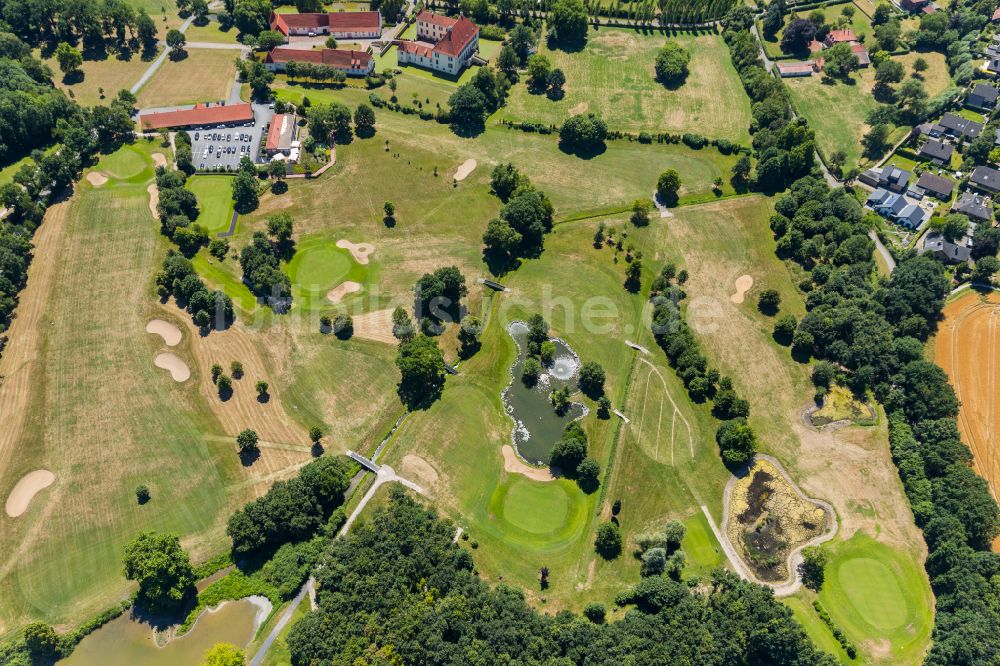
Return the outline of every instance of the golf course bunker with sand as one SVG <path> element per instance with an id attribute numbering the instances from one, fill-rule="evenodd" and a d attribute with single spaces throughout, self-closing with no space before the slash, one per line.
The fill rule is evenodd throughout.
<path id="1" fill-rule="evenodd" d="M 107 183 L 108 179 L 106 176 L 96 171 L 89 171 L 86 177 L 88 182 L 95 187 L 100 187 Z"/>
<path id="2" fill-rule="evenodd" d="M 154 362 L 155 366 L 168 371 L 175 382 L 183 382 L 190 378 L 191 373 L 187 364 L 179 357 L 172 353 L 167 352 L 163 352 L 156 355 Z"/>
<path id="3" fill-rule="evenodd" d="M 36 494 L 54 483 L 55 475 L 50 471 L 42 469 L 30 472 L 21 478 L 14 487 L 7 498 L 5 510 L 8 516 L 13 518 L 18 517 L 26 512 L 30 503 Z"/>
<path id="4" fill-rule="evenodd" d="M 146 333 L 157 335 L 161 337 L 166 345 L 172 347 L 178 345 L 182 338 L 182 333 L 174 324 L 160 319 L 153 319 L 148 322 L 145 329 Z"/>
<path id="5" fill-rule="evenodd" d="M 477 166 L 477 161 L 474 159 L 468 159 L 460 165 L 456 171 L 453 177 L 455 181 L 462 181 L 470 175 L 474 171 Z"/>
<path id="6" fill-rule="evenodd" d="M 793 553 L 802 547 L 830 535 L 834 519 L 832 511 L 803 495 L 777 466 L 768 460 L 759 457 L 746 473 L 731 480 L 726 488 L 724 526 L 728 539 L 750 571 L 760 582 L 779 583 L 792 578 L 796 572 L 789 562 Z"/>
<path id="7" fill-rule="evenodd" d="M 336 242 L 336 247 L 348 250 L 357 262 L 364 265 L 369 263 L 368 257 L 375 251 L 374 245 L 367 243 L 354 243 L 345 239 L 341 239 Z"/>
<path id="8" fill-rule="evenodd" d="M 292 297 L 299 307 L 307 308 L 325 306 L 339 303 L 352 294 L 362 291 L 369 278 L 369 268 L 363 265 L 367 263 L 367 253 L 363 262 L 359 260 L 358 255 L 327 238 L 308 238 L 298 243 L 295 254 L 287 265 L 286 272 L 292 284 Z"/>
<path id="9" fill-rule="evenodd" d="M 531 387 L 526 386 L 521 378 L 527 350 L 528 325 L 517 320 L 508 326 L 508 332 L 517 345 L 518 355 L 511 369 L 511 381 L 502 394 L 506 411 L 513 421 L 512 444 L 518 455 L 530 464 L 547 465 L 554 445 L 559 440 L 566 425 L 572 421 L 585 415 L 587 410 L 583 404 L 572 401 L 563 414 L 557 414 L 550 401 L 550 394 L 553 390 L 564 387 L 576 388 L 575 381 L 580 365 L 579 357 L 565 342 L 556 338 L 552 338 L 556 350 L 551 364 L 544 366 L 536 384 Z"/>
<path id="10" fill-rule="evenodd" d="M 249 644 L 258 628 L 271 612 L 271 603 L 264 597 L 248 597 L 237 601 L 224 602 L 217 607 L 206 609 L 187 633 L 171 640 L 161 647 L 155 642 L 153 632 L 149 625 L 138 621 L 126 613 L 98 629 L 81 641 L 69 658 L 58 663 L 68 666 L 131 666 L 138 663 L 147 666 L 170 666 L 202 663 L 205 652 L 218 642 L 230 643 L 242 649 Z"/>
<path id="11" fill-rule="evenodd" d="M 741 304 L 744 302 L 746 293 L 753 287 L 754 281 L 751 275 L 742 275 L 735 280 L 735 291 L 730 297 L 731 302 L 735 304 Z"/>

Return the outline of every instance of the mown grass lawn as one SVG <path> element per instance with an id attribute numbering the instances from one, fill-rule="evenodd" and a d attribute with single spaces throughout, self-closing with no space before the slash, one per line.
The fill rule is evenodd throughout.
<path id="1" fill-rule="evenodd" d="M 603 117 L 611 129 L 635 132 L 695 132 L 714 138 L 724 138 L 744 143 L 749 142 L 750 104 L 730 59 L 728 49 L 720 36 L 712 34 L 680 34 L 669 37 L 691 51 L 690 73 L 684 84 L 672 90 L 656 81 L 654 68 L 655 56 L 669 36 L 658 33 L 645 34 L 634 30 L 602 28 L 590 32 L 586 47 L 577 53 L 548 49 L 543 38 L 540 51 L 556 67 L 562 69 L 567 79 L 564 98 L 556 101 L 529 92 L 524 82 L 513 87 L 506 107 L 499 112 L 500 117 L 514 120 L 539 122 L 557 126 L 572 115 L 586 111 L 596 113 Z"/>
<path id="2" fill-rule="evenodd" d="M 196 222 L 208 230 L 210 238 L 215 238 L 217 233 L 227 231 L 230 225 L 234 204 L 232 197 L 232 182 L 235 176 L 219 175 L 194 175 L 187 179 L 186 187 L 196 196 L 200 212 Z"/>
<path id="3" fill-rule="evenodd" d="M 122 59 L 117 55 L 112 53 L 100 60 L 84 60 L 81 68 L 83 73 L 82 78 L 68 83 L 64 81 L 55 58 L 51 57 L 44 61 L 55 73 L 53 79 L 57 86 L 82 105 L 87 106 L 101 104 L 106 105 L 116 96 L 119 90 L 132 88 L 152 62 L 153 58 L 143 59 L 139 53 L 130 54 L 128 59 Z M 101 96 L 101 88 L 104 96 Z"/>
<path id="4" fill-rule="evenodd" d="M 232 84 L 234 86 L 236 51 L 223 49 L 190 49 L 186 58 L 175 62 L 168 58 L 152 77 L 138 92 L 138 107 L 143 108 L 193 104 L 199 102 L 227 100 Z"/>

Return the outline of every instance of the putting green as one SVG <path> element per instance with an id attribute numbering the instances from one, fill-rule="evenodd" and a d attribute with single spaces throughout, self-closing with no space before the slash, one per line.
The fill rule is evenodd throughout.
<path id="1" fill-rule="evenodd" d="M 301 241 L 297 246 L 297 251 L 286 267 L 286 271 L 292 283 L 293 298 L 303 307 L 318 307 L 331 304 L 326 300 L 326 294 L 333 288 L 347 280 L 365 284 L 369 281 L 368 268 L 356 263 L 348 250 L 336 247 L 336 241 L 325 238 L 314 238 Z"/>
<path id="2" fill-rule="evenodd" d="M 826 569 L 826 581 L 818 597 L 835 622 L 864 653 L 888 642 L 893 663 L 916 663 L 922 660 L 932 629 L 932 597 L 928 582 L 919 561 L 910 553 L 876 541 L 868 535 L 857 533 L 850 540 L 831 546 L 831 560 Z M 884 652 L 886 647 L 879 647 L 878 652 Z"/>
<path id="3" fill-rule="evenodd" d="M 564 525 L 569 509 L 569 499 L 561 487 L 555 484 L 526 482 L 513 485 L 509 490 L 504 500 L 503 511 L 505 519 L 524 530 L 536 534 L 546 534 L 557 530 Z"/>
<path id="4" fill-rule="evenodd" d="M 564 479 L 548 482 L 537 482 L 516 474 L 511 474 L 494 490 L 489 504 L 491 517 L 499 523 L 503 530 L 506 538 L 516 542 L 544 547 L 551 547 L 575 538 L 586 522 L 586 497 L 573 482 Z"/>
<path id="5" fill-rule="evenodd" d="M 102 158 L 97 169 L 117 179 L 125 180 L 135 178 L 141 175 L 145 178 L 144 172 L 152 162 L 150 158 L 145 155 L 138 146 L 132 145 L 124 148 Z"/>

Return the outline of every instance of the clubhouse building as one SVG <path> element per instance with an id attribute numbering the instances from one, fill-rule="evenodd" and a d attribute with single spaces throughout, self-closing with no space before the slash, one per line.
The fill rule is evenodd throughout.
<path id="1" fill-rule="evenodd" d="M 455 18 L 446 17 L 424 10 L 417 16 L 417 40 L 400 40 L 398 44 L 398 64 L 412 64 L 451 75 L 456 75 L 469 65 L 478 51 L 479 37 L 479 28 L 471 21 L 463 16 Z"/>
<path id="2" fill-rule="evenodd" d="M 307 36 L 330 35 L 337 39 L 380 38 L 382 30 L 382 19 L 379 11 L 366 11 L 364 12 L 303 13 L 273 13 L 270 22 L 270 29 L 281 33 L 287 38 L 293 36 Z"/>
<path id="3" fill-rule="evenodd" d="M 341 70 L 348 76 L 361 77 L 367 76 L 374 71 L 375 61 L 371 54 L 366 51 L 331 49 L 299 49 L 283 47 L 275 47 L 265 58 L 264 63 L 266 68 L 273 72 L 285 71 L 289 62 L 306 63 L 330 67 Z"/>
<path id="4" fill-rule="evenodd" d="M 237 104 L 196 104 L 194 108 L 161 112 L 146 113 L 139 116 L 140 125 L 143 131 L 165 129 L 184 129 L 188 128 L 247 125 L 254 122 L 254 112 L 251 104 L 247 103 Z"/>

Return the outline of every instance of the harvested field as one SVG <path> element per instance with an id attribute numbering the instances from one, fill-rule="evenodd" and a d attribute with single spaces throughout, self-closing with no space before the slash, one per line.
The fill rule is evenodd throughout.
<path id="1" fill-rule="evenodd" d="M 168 352 L 164 352 L 156 355 L 154 359 L 154 363 L 156 367 L 164 369 L 168 371 L 175 382 L 183 382 L 190 378 L 191 374 L 188 366 L 185 361 L 176 355 Z"/>
<path id="2" fill-rule="evenodd" d="M 174 324 L 160 319 L 151 319 L 144 330 L 148 333 L 160 336 L 166 345 L 172 347 L 177 345 L 182 340 L 182 333 Z"/>
<path id="3" fill-rule="evenodd" d="M 9 494 L 5 507 L 8 517 L 18 517 L 26 512 L 31 501 L 37 493 L 51 485 L 55 480 L 55 476 L 51 471 L 42 469 L 30 472 L 20 479 Z"/>
<path id="4" fill-rule="evenodd" d="M 997 497 L 1000 486 L 1000 440 L 996 434 L 1000 424 L 1000 338 L 1000 294 L 992 292 L 986 297 L 969 289 L 960 297 L 947 304 L 944 310 L 945 320 L 939 325 L 934 344 L 934 359 L 947 373 L 961 402 L 959 417 L 959 429 L 973 453 L 976 471 L 986 479 L 993 495 Z"/>
<path id="5" fill-rule="evenodd" d="M 392 313 L 394 308 L 390 308 L 360 315 L 353 318 L 354 330 L 354 337 L 395 345 L 398 341 L 392 333 Z"/>

